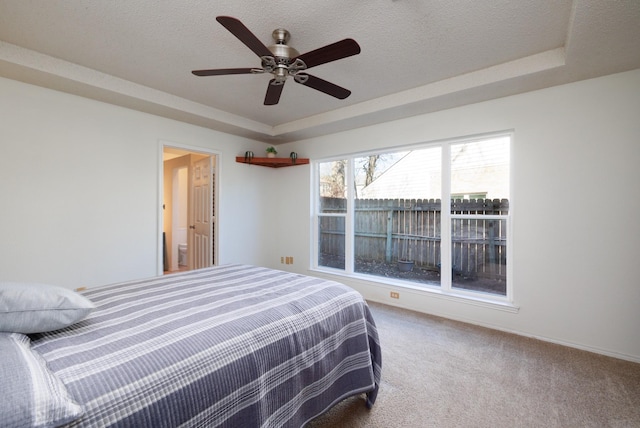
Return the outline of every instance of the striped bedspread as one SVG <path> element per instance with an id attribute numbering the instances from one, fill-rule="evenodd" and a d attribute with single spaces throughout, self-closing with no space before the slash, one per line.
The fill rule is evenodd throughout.
<path id="1" fill-rule="evenodd" d="M 94 288 L 83 293 L 98 306 L 87 319 L 69 328 L 32 337 L 32 346 L 47 362 L 49 367 L 64 383 L 85 411 L 84 416 L 69 426 L 96 427 L 116 426 L 129 427 L 300 427 L 342 399 L 355 394 L 367 393 L 367 405 L 372 406 L 377 393 L 381 367 L 380 350 L 376 328 L 368 307 L 359 293 L 339 283 L 291 273 L 243 265 L 226 265 L 191 272 Z"/>

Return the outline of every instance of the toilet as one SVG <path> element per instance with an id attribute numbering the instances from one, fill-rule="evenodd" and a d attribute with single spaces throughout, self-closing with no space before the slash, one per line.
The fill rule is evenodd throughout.
<path id="1" fill-rule="evenodd" d="M 187 266 L 187 244 L 185 243 L 181 243 L 183 244 L 178 244 L 178 265 L 181 266 Z"/>

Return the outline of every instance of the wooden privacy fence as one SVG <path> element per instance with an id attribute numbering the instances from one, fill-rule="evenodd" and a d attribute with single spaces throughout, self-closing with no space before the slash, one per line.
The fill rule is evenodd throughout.
<path id="1" fill-rule="evenodd" d="M 356 199 L 355 204 L 354 228 L 355 232 L 355 258 L 361 260 L 391 263 L 400 260 L 412 260 L 419 267 L 436 270 L 440 270 L 441 224 L 441 201 L 437 199 Z M 452 266 L 454 274 L 505 279 L 506 275 L 506 220 L 493 218 L 489 219 L 452 218 Z M 345 218 L 320 216 L 320 254 L 344 256 L 345 252 L 344 244 Z M 452 199 L 451 214 L 508 215 L 509 204 L 507 199 Z M 338 198 L 321 198 L 322 213 L 345 212 L 345 200 Z"/>

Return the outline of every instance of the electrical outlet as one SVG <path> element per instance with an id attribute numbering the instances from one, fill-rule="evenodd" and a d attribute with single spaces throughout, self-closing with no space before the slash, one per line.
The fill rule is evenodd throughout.
<path id="1" fill-rule="evenodd" d="M 284 264 L 285 262 L 285 258 L 283 255 L 281 258 L 281 264 Z"/>
<path id="2" fill-rule="evenodd" d="M 399 299 L 400 295 L 399 297 L 399 292 L 397 292 L 391 291 L 390 293 L 390 297 L 395 299 Z"/>

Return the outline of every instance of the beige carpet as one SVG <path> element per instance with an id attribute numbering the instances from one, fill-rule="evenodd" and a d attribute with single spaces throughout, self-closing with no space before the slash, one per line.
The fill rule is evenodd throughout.
<path id="1" fill-rule="evenodd" d="M 383 353 L 382 382 L 376 404 L 372 410 L 366 410 L 363 396 L 348 398 L 309 424 L 308 428 L 468 427 L 640 427 L 640 364 L 634 363 L 427 315 L 371 303 L 371 308 L 378 327 Z"/>

